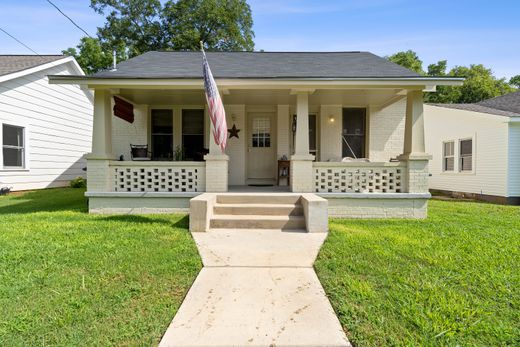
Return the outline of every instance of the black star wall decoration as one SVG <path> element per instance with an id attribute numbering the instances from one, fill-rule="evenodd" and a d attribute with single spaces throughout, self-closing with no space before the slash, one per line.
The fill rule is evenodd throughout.
<path id="1" fill-rule="evenodd" d="M 229 135 L 230 140 L 231 138 L 236 137 L 238 140 L 239 136 L 238 134 L 240 131 L 240 129 L 237 129 L 235 124 L 234 123 L 231 129 L 228 129 Z"/>

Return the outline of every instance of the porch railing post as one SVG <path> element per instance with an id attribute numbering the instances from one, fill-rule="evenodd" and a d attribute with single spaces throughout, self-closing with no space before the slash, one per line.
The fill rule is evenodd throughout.
<path id="1" fill-rule="evenodd" d="M 405 188 L 406 192 L 413 193 L 421 193 L 428 192 L 428 178 L 429 174 L 428 167 L 428 163 L 431 158 L 429 154 L 425 153 L 424 125 L 423 104 L 422 90 L 411 90 L 407 95 L 405 130 L 403 154 L 397 158 L 401 161 L 407 162 L 407 171 Z"/>
<path id="2" fill-rule="evenodd" d="M 206 174 L 205 178 L 206 182 L 205 186 L 206 192 L 228 192 L 228 172 L 229 156 L 223 153 L 220 148 L 215 142 L 212 135 L 213 129 L 213 125 L 210 120 L 209 132 L 208 136 L 209 140 L 209 154 L 203 157 L 206 162 Z M 207 106 L 206 108 L 206 114 L 207 112 Z"/>
<path id="3" fill-rule="evenodd" d="M 108 90 L 96 89 L 94 96 L 94 109 L 93 122 L 92 145 L 92 152 L 87 155 L 87 190 L 91 192 L 111 191 L 113 178 L 110 170 L 109 163 L 113 159 L 112 148 L 112 122 L 111 95 Z"/>
<path id="4" fill-rule="evenodd" d="M 294 154 L 291 158 L 291 190 L 294 192 L 314 192 L 313 166 L 312 163 L 315 157 L 309 153 L 309 131 L 308 116 L 309 108 L 308 101 L 309 91 L 298 91 L 294 93 L 297 95 L 296 114 L 297 116 Z"/>

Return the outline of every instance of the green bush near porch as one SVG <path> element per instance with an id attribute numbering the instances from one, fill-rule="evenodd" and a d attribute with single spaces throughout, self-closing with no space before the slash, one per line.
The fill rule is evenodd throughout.
<path id="1" fill-rule="evenodd" d="M 319 277 L 350 340 L 357 346 L 434 346 L 442 345 L 479 346 L 520 345 L 520 208 L 479 203 L 434 201 L 429 204 L 429 219 L 422 221 L 380 220 L 331 220 L 329 236 L 322 249 L 315 265 Z"/>
<path id="2" fill-rule="evenodd" d="M 187 230 L 188 224 L 187 216 L 102 216 L 88 215 L 84 189 L 70 189 L 45 190 L 0 198 L 0 346 L 66 346 L 153 345 L 158 343 L 201 267 L 201 262 L 194 243 Z"/>

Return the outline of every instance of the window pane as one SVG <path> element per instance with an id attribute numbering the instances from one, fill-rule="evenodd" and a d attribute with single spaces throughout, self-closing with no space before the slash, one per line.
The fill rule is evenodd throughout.
<path id="1" fill-rule="evenodd" d="M 463 140 L 461 141 L 460 142 L 460 154 L 463 155 L 471 155 L 472 153 L 472 140 Z"/>
<path id="2" fill-rule="evenodd" d="M 316 115 L 309 115 L 309 148 L 312 152 L 316 150 L 316 141 L 317 143 L 316 136 L 317 133 L 316 128 Z"/>
<path id="3" fill-rule="evenodd" d="M 341 139 L 342 143 L 342 157 L 354 157 L 361 158 L 365 157 L 365 147 L 366 125 L 366 109 L 362 108 L 343 108 L 342 127 L 342 131 L 343 139 Z"/>
<path id="4" fill-rule="evenodd" d="M 204 135 L 183 135 L 182 139 L 183 141 L 183 146 L 185 153 L 185 160 L 192 161 L 202 161 L 205 154 L 204 147 Z M 213 137 L 211 137 L 210 141 L 213 141 Z"/>
<path id="5" fill-rule="evenodd" d="M 23 149 L 3 148 L 3 163 L 4 167 L 23 167 Z"/>
<path id="6" fill-rule="evenodd" d="M 2 128 L 3 134 L 3 145 L 6 145 L 19 147 L 23 147 L 23 128 L 21 127 L 13 126 L 5 124 L 4 123 Z"/>
<path id="7" fill-rule="evenodd" d="M 453 171 L 454 169 L 454 157 L 449 157 L 451 158 L 445 158 L 445 165 L 444 170 L 447 171 Z"/>
<path id="8" fill-rule="evenodd" d="M 465 157 L 461 158 L 461 170 L 464 171 L 471 171 L 472 169 L 472 158 L 470 155 L 469 157 Z"/>
<path id="9" fill-rule="evenodd" d="M 197 109 L 195 110 L 182 110 L 182 133 L 186 135 L 204 135 L 204 109 Z"/>
<path id="10" fill-rule="evenodd" d="M 152 110 L 152 134 L 173 134 L 173 119 L 172 110 Z"/>
<path id="11" fill-rule="evenodd" d="M 455 142 L 452 141 L 444 143 L 444 156 L 453 156 L 454 154 L 454 143 Z"/>
<path id="12" fill-rule="evenodd" d="M 253 119 L 252 130 L 252 147 L 270 147 L 270 117 L 258 117 Z"/>

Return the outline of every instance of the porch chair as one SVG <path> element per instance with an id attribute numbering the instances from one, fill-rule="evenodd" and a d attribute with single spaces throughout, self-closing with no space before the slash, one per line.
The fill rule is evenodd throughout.
<path id="1" fill-rule="evenodd" d="M 131 160 L 134 161 L 150 161 L 151 159 L 151 152 L 148 151 L 148 145 L 134 145 L 130 144 L 131 150 Z"/>

